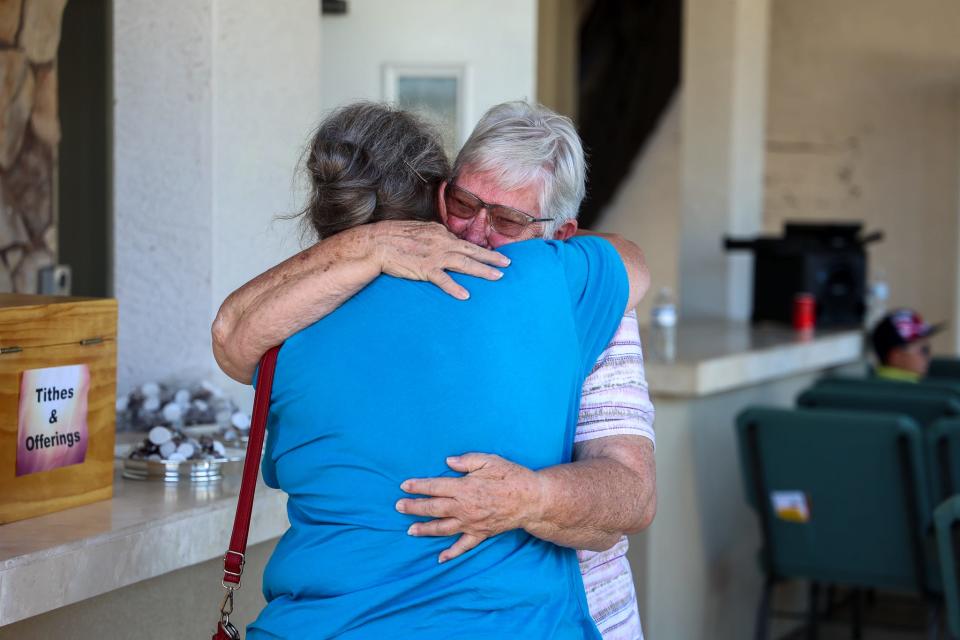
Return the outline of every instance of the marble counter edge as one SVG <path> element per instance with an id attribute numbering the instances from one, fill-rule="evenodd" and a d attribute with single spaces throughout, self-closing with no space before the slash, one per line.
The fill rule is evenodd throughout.
<path id="1" fill-rule="evenodd" d="M 227 547 L 236 504 L 235 498 L 221 500 L 183 512 L 168 514 L 154 521 L 144 522 L 11 559 L 0 570 L 0 627 L 130 585 L 221 556 Z M 248 542 L 252 545 L 280 536 L 288 527 L 285 494 L 261 486 L 257 492 Z M 221 574 L 210 574 L 211 584 L 218 584 Z"/>
<path id="2" fill-rule="evenodd" d="M 61 544 L 0 561 L 0 575 L 13 568 L 66 553 L 70 553 L 91 546 L 106 543 L 113 539 L 125 537 L 143 528 L 147 523 L 137 522 L 120 528 L 92 535 L 82 539 Z M 228 510 L 232 516 L 236 508 L 236 495 L 196 506 L 186 510 L 167 513 L 149 521 L 149 526 L 163 526 L 185 519 L 197 518 L 209 513 Z M 278 492 L 260 484 L 255 492 L 255 503 L 259 504 L 262 499 L 269 499 L 270 494 Z"/>
<path id="3" fill-rule="evenodd" d="M 648 361 L 646 365 L 650 394 L 662 397 L 700 397 L 823 369 L 855 362 L 862 356 L 863 339 L 859 331 L 813 338 L 810 342 L 799 342 L 752 349 L 744 352 L 710 358 L 697 362 L 683 362 L 667 363 Z"/>

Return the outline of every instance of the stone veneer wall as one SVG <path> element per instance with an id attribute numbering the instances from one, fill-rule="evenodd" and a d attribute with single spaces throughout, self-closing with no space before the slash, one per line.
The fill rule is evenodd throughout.
<path id="1" fill-rule="evenodd" d="M 62 14 L 67 0 L 0 0 L 0 292 L 37 293 L 37 270 L 55 262 L 57 253 L 55 202 L 55 186 L 57 148 L 60 138 L 58 113 L 56 56 L 60 38 Z"/>

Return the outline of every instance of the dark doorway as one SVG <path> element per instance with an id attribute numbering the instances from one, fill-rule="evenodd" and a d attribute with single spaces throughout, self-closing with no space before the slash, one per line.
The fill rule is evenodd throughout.
<path id="1" fill-rule="evenodd" d="M 679 85 L 681 61 L 682 0 L 594 0 L 587 3 L 580 27 L 580 59 L 578 125 L 589 159 L 588 193 L 580 212 L 581 224 L 588 228 L 593 226 L 631 168 L 635 159 L 653 131 Z"/>
<path id="2" fill-rule="evenodd" d="M 111 267 L 112 262 L 110 185 L 111 59 L 111 3 L 107 0 L 83 0 L 67 3 L 63 18 L 61 40 L 58 56 L 59 113 L 62 130 L 58 167 L 58 220 L 59 262 L 70 266 L 73 273 L 72 294 L 86 296 L 106 296 L 112 294 Z"/>

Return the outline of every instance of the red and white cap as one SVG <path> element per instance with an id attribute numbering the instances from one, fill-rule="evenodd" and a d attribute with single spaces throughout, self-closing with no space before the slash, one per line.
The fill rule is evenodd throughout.
<path id="1" fill-rule="evenodd" d="M 872 341 L 876 352 L 882 360 L 891 348 L 903 346 L 924 338 L 930 337 L 943 329 L 943 324 L 932 325 L 924 321 L 920 314 L 910 308 L 902 308 L 891 312 L 878 322 L 872 333 Z"/>

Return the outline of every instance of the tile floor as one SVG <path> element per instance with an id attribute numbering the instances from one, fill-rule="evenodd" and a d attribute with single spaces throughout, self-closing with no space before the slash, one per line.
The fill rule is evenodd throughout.
<path id="1" fill-rule="evenodd" d="M 862 640 L 927 640 L 926 630 L 927 612 L 925 605 L 920 599 L 896 594 L 881 594 L 876 595 L 872 602 L 864 601 L 862 618 L 863 622 Z M 852 609 L 848 593 L 837 592 L 836 598 L 839 603 L 831 614 L 822 618 L 818 630 L 817 640 L 845 640 L 853 638 L 851 620 Z M 805 640 L 808 636 L 804 627 L 794 632 L 781 637 L 777 640 Z"/>

